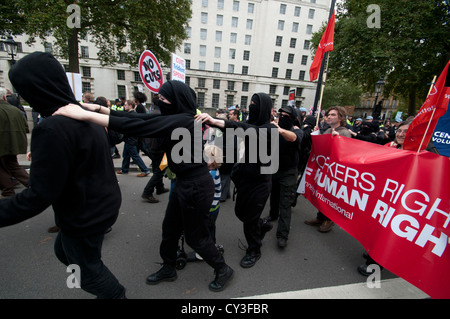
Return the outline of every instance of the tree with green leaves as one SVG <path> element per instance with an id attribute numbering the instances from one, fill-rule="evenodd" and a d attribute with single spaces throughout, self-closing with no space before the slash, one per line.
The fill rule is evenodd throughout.
<path id="1" fill-rule="evenodd" d="M 334 49 L 330 54 L 328 77 L 333 80 L 344 79 L 362 87 L 364 91 L 373 92 L 377 81 L 382 77 L 386 83 L 384 93 L 385 97 L 394 92 L 404 97 L 408 102 L 408 115 L 414 115 L 418 106 L 424 101 L 429 90 L 431 81 L 435 75 L 439 76 L 450 57 L 450 2 L 445 0 L 379 0 L 375 2 L 371 0 L 343 0 L 337 7 L 334 44 Z M 312 46 L 317 47 L 325 26 L 320 31 L 313 35 Z"/>
<path id="2" fill-rule="evenodd" d="M 81 0 L 77 1 L 63 0 L 0 0 L 0 35 L 14 34 L 13 35 L 25 34 L 29 36 L 27 43 L 31 44 L 37 39 L 46 40 L 51 35 L 55 38 L 54 49 L 54 54 L 69 60 L 69 72 L 79 72 L 79 41 L 87 35 L 90 41 L 94 43 L 99 50 L 98 58 L 103 65 L 112 65 L 120 61 L 124 61 L 131 65 L 137 65 L 140 54 L 146 49 L 151 50 L 161 62 L 169 64 L 171 55 L 186 37 L 185 28 L 191 15 L 191 0 Z M 80 25 L 76 25 L 77 11 L 68 7 L 74 3 L 79 10 Z"/>

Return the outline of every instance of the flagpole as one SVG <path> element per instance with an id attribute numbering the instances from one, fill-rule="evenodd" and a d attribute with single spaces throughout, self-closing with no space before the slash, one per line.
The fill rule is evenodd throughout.
<path id="1" fill-rule="evenodd" d="M 432 120 L 436 109 L 436 105 L 433 110 L 432 114 L 429 121 L 428 122 L 427 127 L 424 134 L 419 147 L 417 151 L 417 153 L 419 153 L 426 136 Z M 432 81 L 430 89 L 427 95 L 427 99 L 428 97 L 435 85 L 436 77 L 435 75 Z"/>
<path id="2" fill-rule="evenodd" d="M 318 109 L 316 121 L 316 127 L 318 127 L 319 120 L 321 111 L 321 106 L 323 97 L 324 89 L 325 88 L 327 72 L 329 59 L 329 55 L 327 55 L 326 65 L 323 76 L 323 80 L 321 90 L 320 97 L 318 105 Z"/>
<path id="3" fill-rule="evenodd" d="M 322 61 L 317 85 L 315 99 L 314 104 L 312 112 L 312 115 L 314 115 L 317 109 L 319 99 L 321 95 L 321 90 L 323 78 L 323 74 L 325 67 L 326 59 L 327 61 L 329 53 L 328 51 L 324 53 L 324 58 Z M 333 13 L 334 13 L 335 5 L 336 0 L 332 0 L 330 8 L 329 17 L 328 21 L 330 20 Z"/>

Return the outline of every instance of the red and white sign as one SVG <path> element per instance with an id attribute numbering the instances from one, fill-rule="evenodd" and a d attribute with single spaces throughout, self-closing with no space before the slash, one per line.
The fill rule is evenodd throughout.
<path id="1" fill-rule="evenodd" d="M 141 55 L 139 61 L 139 72 L 142 80 L 145 86 L 153 93 L 157 94 L 159 90 L 163 83 L 163 75 L 162 70 L 158 61 L 152 52 L 146 49 Z"/>
<path id="2" fill-rule="evenodd" d="M 413 151 L 401 150 L 344 137 L 327 135 L 312 136 L 312 149 L 305 173 L 304 195 L 315 207 L 361 243 L 373 259 L 382 266 L 406 280 L 425 292 L 433 298 L 450 298 L 450 250 L 449 246 L 450 228 L 450 162 L 447 157 L 424 151 L 419 153 Z"/>

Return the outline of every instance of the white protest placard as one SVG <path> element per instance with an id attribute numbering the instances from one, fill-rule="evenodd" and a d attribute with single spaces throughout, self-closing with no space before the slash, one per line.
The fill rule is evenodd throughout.
<path id="1" fill-rule="evenodd" d="M 184 83 L 185 83 L 186 69 L 185 64 L 185 60 L 182 58 L 172 53 L 171 72 L 171 79 L 174 80 L 180 81 Z"/>
<path id="2" fill-rule="evenodd" d="M 66 75 L 71 88 L 74 95 L 77 101 L 81 101 L 82 99 L 82 87 L 81 74 L 77 73 L 66 72 Z"/>
<path id="3" fill-rule="evenodd" d="M 163 83 L 163 74 L 159 63 L 154 54 L 150 50 L 145 50 L 141 55 L 139 61 L 139 72 L 142 80 L 145 86 L 153 93 L 157 94 L 159 90 Z"/>

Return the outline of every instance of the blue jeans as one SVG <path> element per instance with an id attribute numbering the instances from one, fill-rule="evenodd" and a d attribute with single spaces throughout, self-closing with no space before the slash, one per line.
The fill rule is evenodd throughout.
<path id="1" fill-rule="evenodd" d="M 130 158 L 134 159 L 133 160 L 138 166 L 143 173 L 149 174 L 149 170 L 143 161 L 141 157 L 140 157 L 136 146 L 128 144 L 129 143 L 124 143 L 123 154 L 123 158 L 122 165 L 121 169 L 122 173 L 127 174 L 129 170 L 130 162 Z"/>

